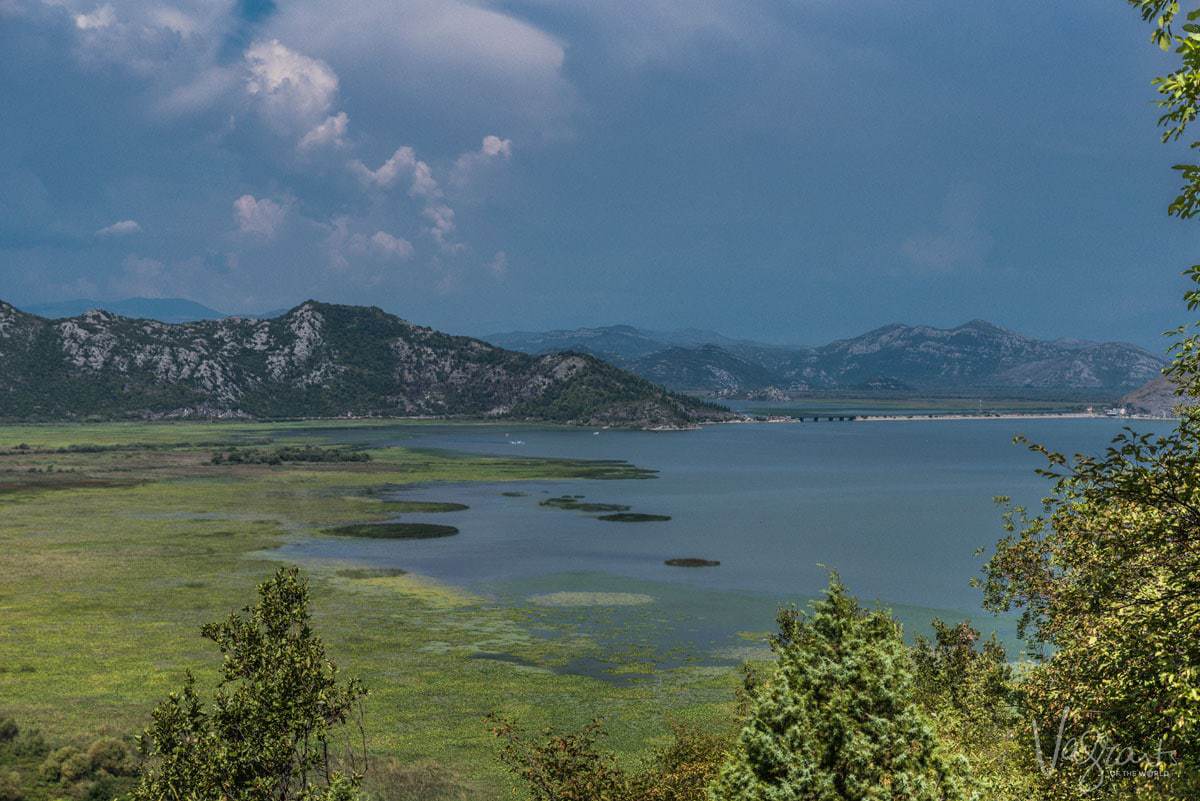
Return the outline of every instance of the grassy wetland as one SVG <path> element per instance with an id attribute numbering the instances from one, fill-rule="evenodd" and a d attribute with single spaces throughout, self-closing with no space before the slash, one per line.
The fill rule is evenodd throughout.
<path id="1" fill-rule="evenodd" d="M 508 493 L 521 493 L 522 480 L 644 478 L 647 473 L 624 463 L 441 454 L 396 447 L 344 448 L 322 459 L 327 431 L 370 428 L 371 424 L 321 425 L 208 423 L 11 426 L 0 429 L 0 711 L 63 742 L 140 732 L 153 705 L 194 670 L 202 684 L 213 680 L 218 658 L 212 644 L 200 638 L 198 627 L 252 601 L 256 585 L 278 566 L 277 546 L 302 538 L 353 535 L 365 527 L 406 526 L 397 516 L 453 510 L 434 503 L 387 500 L 385 490 L 418 484 L 435 488 L 439 482 L 512 482 Z M 610 743 L 625 758 L 635 760 L 669 735 L 668 718 L 717 726 L 731 719 L 735 672 L 686 667 L 653 671 L 652 679 L 615 682 L 562 669 L 601 654 L 603 646 L 579 628 L 547 624 L 535 607 L 580 601 L 557 596 L 535 599 L 529 609 L 506 606 L 411 573 L 332 560 L 302 564 L 311 580 L 315 626 L 345 673 L 360 676 L 371 691 L 365 707 L 368 742 L 374 755 L 432 788 L 429 797 L 508 798 L 512 780 L 499 764 L 483 718 L 494 711 L 536 726 L 576 727 L 599 715 L 609 719 Z M 654 670 L 631 653 L 629 673 Z"/>

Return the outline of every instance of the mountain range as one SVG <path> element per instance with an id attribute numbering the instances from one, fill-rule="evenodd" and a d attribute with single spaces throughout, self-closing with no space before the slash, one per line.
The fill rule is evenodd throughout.
<path id="1" fill-rule="evenodd" d="M 789 347 L 729 338 L 703 331 L 656 332 L 626 326 L 496 334 L 485 338 L 496 345 L 535 354 L 565 351 L 587 352 L 676 391 L 723 397 L 781 396 L 814 392 L 861 392 L 907 394 L 1058 394 L 1113 399 L 1158 377 L 1164 361 L 1134 344 L 1063 339 L 1048 341 L 1024 336 L 979 319 L 952 328 L 890 324 L 851 338 L 813 347 Z"/>
<path id="2" fill-rule="evenodd" d="M 530 355 L 418 326 L 375 308 L 307 302 L 273 319 L 230 317 L 177 324 L 120 316 L 101 309 L 62 319 L 46 319 L 0 301 L 0 419 L 43 420 L 95 418 L 276 418 L 358 416 L 462 416 L 647 427 L 684 425 L 734 417 L 721 407 L 670 392 L 586 353 Z"/>
<path id="3" fill-rule="evenodd" d="M 228 315 L 196 302 L 181 298 L 154 298 L 134 297 L 110 301 L 99 301 L 91 299 L 73 299 L 49 303 L 25 305 L 21 309 L 28 313 L 50 319 L 61 319 L 79 316 L 93 309 L 103 309 L 114 314 L 133 318 L 148 319 L 169 323 L 180 323 L 224 318 Z"/>

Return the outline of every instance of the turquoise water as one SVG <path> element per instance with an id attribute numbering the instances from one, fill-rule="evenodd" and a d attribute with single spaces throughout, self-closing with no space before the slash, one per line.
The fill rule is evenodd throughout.
<path id="1" fill-rule="evenodd" d="M 927 628 L 929 617 L 968 618 L 1012 641 L 1012 620 L 996 620 L 979 608 L 980 593 L 968 584 L 983 562 L 976 550 L 989 548 L 1002 534 L 996 494 L 1034 506 L 1049 486 L 1033 472 L 1044 461 L 1011 441 L 1018 432 L 1063 452 L 1100 452 L 1122 423 L 1103 419 L 1037 420 L 984 420 L 722 425 L 689 432 L 602 431 L 494 426 L 398 426 L 394 429 L 340 432 L 340 438 L 473 453 L 624 460 L 659 471 L 653 480 L 536 482 L 417 487 L 397 497 L 462 502 L 471 508 L 451 514 L 404 516 L 405 520 L 451 523 L 462 531 L 458 536 L 438 540 L 400 541 L 317 538 L 294 543 L 283 551 L 288 558 L 340 558 L 427 575 L 517 604 L 532 604 L 555 592 L 614 592 L 640 595 L 643 604 L 606 610 L 616 638 L 631 638 L 640 625 L 647 642 L 699 645 L 713 655 L 732 645 L 735 632 L 768 630 L 780 602 L 802 603 L 825 587 L 828 571 L 835 568 L 858 597 L 892 606 L 911 632 Z M 668 522 L 617 523 L 598 520 L 596 515 L 539 506 L 540 501 L 563 494 L 584 495 L 586 501 L 629 505 L 634 512 L 671 515 Z M 717 568 L 667 567 L 663 561 L 681 556 L 721 561 Z M 558 608 L 545 614 L 585 622 L 595 610 Z M 1163 430 L 1167 424 L 1145 422 L 1139 430 Z M 502 495 L 512 489 L 527 493 L 523 498 Z"/>

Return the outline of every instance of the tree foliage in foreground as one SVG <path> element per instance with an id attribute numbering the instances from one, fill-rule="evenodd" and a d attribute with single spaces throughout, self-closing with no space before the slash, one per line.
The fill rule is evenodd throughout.
<path id="1" fill-rule="evenodd" d="M 158 706 L 142 742 L 150 763 L 133 795 L 134 801 L 349 801 L 355 797 L 362 771 L 351 750 L 347 772 L 338 771 L 334 733 L 353 717 L 365 692 L 357 680 L 341 681 L 336 667 L 327 657 L 322 643 L 309 626 L 307 585 L 295 568 L 283 569 L 259 587 L 259 601 L 221 622 L 204 626 L 201 633 L 216 644 L 224 656 L 220 680 L 210 705 L 203 705 L 190 673 L 183 687 Z"/>
<path id="2" fill-rule="evenodd" d="M 825 599 L 815 604 L 810 617 L 788 608 L 779 613 L 779 633 L 771 640 L 777 659 L 772 676 L 751 688 L 749 716 L 710 796 L 716 801 L 946 801 L 965 797 L 965 766 L 950 757 L 938 741 L 931 722 L 916 704 L 912 661 L 897 623 L 885 612 L 863 610 L 834 575 Z"/>
<path id="3" fill-rule="evenodd" d="M 534 738 L 509 721 L 493 717 L 491 731 L 501 742 L 500 759 L 513 774 L 519 778 L 533 801 L 706 801 L 708 787 L 715 777 L 725 753 L 726 742 L 721 736 L 701 732 L 683 724 L 672 724 L 672 739 L 668 745 L 655 751 L 639 770 L 631 771 L 620 767 L 615 754 L 601 747 L 600 742 L 605 733 L 601 723 L 595 721 L 574 732 L 562 733 L 547 731 Z"/>
<path id="4" fill-rule="evenodd" d="M 1158 120 L 1164 142 L 1186 142 L 1189 149 L 1200 149 L 1200 140 L 1188 140 L 1188 129 L 1200 113 L 1200 3 L 1193 3 L 1190 8 L 1177 0 L 1126 0 L 1153 26 L 1152 41 L 1164 50 L 1173 51 L 1178 58 L 1175 68 L 1168 74 L 1155 78 L 1153 83 L 1159 95 L 1158 104 L 1163 110 Z M 1179 386 L 1180 395 L 1200 398 L 1200 328 L 1194 323 L 1174 329 L 1177 340 L 1172 349 L 1176 358 L 1166 371 Z M 1200 164 L 1185 162 L 1173 166 L 1183 181 L 1178 193 L 1168 208 L 1168 214 L 1185 220 L 1200 215 Z M 1200 285 L 1184 293 L 1187 308 L 1194 313 L 1200 306 Z M 1195 283 L 1200 284 L 1200 265 L 1193 265 L 1184 273 Z"/>
<path id="5" fill-rule="evenodd" d="M 994 610 L 1021 609 L 1021 631 L 1035 644 L 1046 646 L 1044 660 L 1023 679 L 1027 701 L 1041 731 L 1052 737 L 1061 724 L 1068 743 L 1087 742 L 1104 751 L 1100 766 L 1086 758 L 1067 762 L 1056 772 L 1064 794 L 1100 783 L 1093 792 L 1159 798 L 1196 798 L 1195 776 L 1200 764 L 1200 420 L 1188 415 L 1172 433 L 1156 438 L 1127 431 L 1116 439 L 1103 459 L 1079 455 L 1073 461 L 1035 445 L 1049 459 L 1054 488 L 1041 515 L 1029 518 L 1017 507 L 1005 517 L 1009 532 L 986 567 L 985 604 Z"/>
<path id="6" fill-rule="evenodd" d="M 932 623 L 934 634 L 933 640 L 918 635 L 913 650 L 916 696 L 920 705 L 935 722 L 939 736 L 949 749 L 967 759 L 971 767 L 972 791 L 977 797 L 989 801 L 1022 801 L 1035 797 L 1040 784 L 1039 774 L 1025 723 L 1022 693 L 1004 649 L 994 635 L 981 642 L 980 632 L 964 622 L 952 626 L 935 619 Z"/>
<path id="7" fill-rule="evenodd" d="M 1028 703 L 1041 732 L 1084 756 L 1055 765 L 1049 779 L 1054 796 L 1200 798 L 1200 411 L 1184 408 L 1179 425 L 1165 436 L 1139 435 L 1127 429 L 1101 457 L 1067 456 L 1034 445 L 1050 462 L 1044 473 L 1055 483 L 1041 513 L 1031 517 L 1016 507 L 1005 516 L 1008 532 L 985 570 L 985 603 L 994 610 L 1021 609 L 1021 632 L 1043 647 L 1043 662 L 1024 679 Z M 1163 141 L 1183 141 L 1200 108 L 1200 9 L 1172 0 L 1128 0 L 1153 27 L 1153 41 L 1178 55 L 1178 67 L 1153 82 L 1160 95 Z M 1195 328 L 1181 327 L 1169 373 L 1187 397 L 1200 392 L 1200 339 Z M 1178 164 L 1183 185 L 1167 212 L 1186 220 L 1200 213 L 1200 164 Z M 1190 311 L 1200 308 L 1200 287 L 1185 296 Z M 1193 281 L 1200 281 L 1200 265 L 1187 271 Z"/>

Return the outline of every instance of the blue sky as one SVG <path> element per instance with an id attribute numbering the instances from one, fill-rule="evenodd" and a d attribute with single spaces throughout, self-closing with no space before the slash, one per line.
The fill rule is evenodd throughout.
<path id="1" fill-rule="evenodd" d="M 1121 0 L 1080 3 L 790 0 L 735 0 L 472 3 L 455 0 L 358 0 L 352 3 L 188 0 L 0 0 L 0 297 L 21 304 L 77 297 L 184 296 L 230 312 L 279 308 L 309 298 L 375 304 L 419 322 L 468 333 L 627 322 L 652 327 L 694 326 L 779 342 L 818 343 L 894 321 L 948 325 L 982 317 L 1030 334 L 1130 340 L 1161 350 L 1160 331 L 1183 321 L 1181 270 L 1193 261 L 1198 228 L 1165 217 L 1180 149 L 1157 145 L 1151 78 L 1170 62 L 1148 43 L 1148 32 Z"/>

